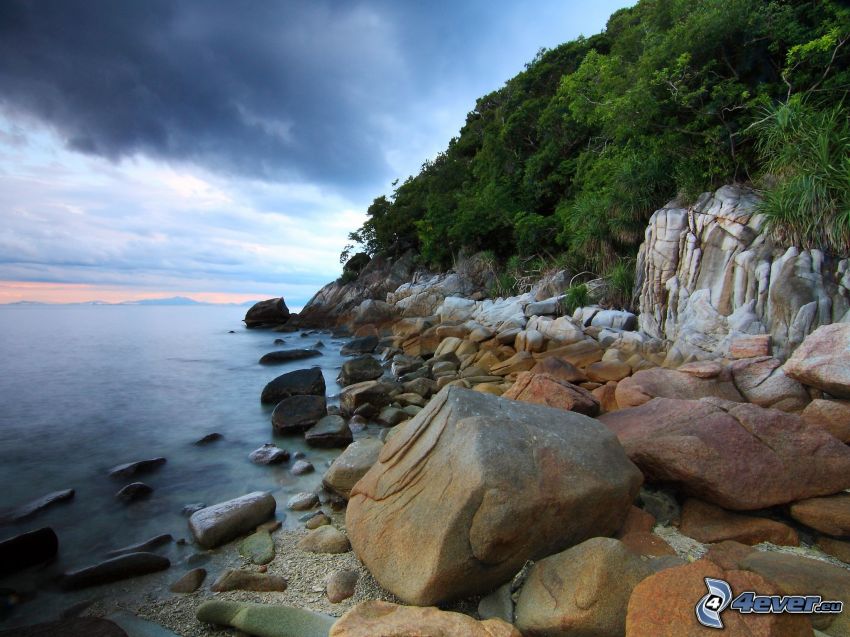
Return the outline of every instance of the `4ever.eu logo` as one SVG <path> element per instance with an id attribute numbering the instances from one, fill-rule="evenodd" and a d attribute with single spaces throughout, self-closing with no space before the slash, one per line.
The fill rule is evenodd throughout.
<path id="1" fill-rule="evenodd" d="M 824 601 L 820 595 L 798 596 L 759 595 L 750 591 L 741 593 L 734 598 L 730 585 L 726 581 L 707 577 L 703 579 L 709 591 L 697 604 L 695 608 L 696 617 L 701 625 L 711 628 L 720 629 L 724 628 L 720 615 L 727 609 L 737 611 L 743 614 L 775 614 L 784 613 L 807 614 L 834 614 L 841 613 L 843 609 L 843 601 Z"/>

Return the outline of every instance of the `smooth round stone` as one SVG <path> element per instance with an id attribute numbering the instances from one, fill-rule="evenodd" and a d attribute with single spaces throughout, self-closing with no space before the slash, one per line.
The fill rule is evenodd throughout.
<path id="1" fill-rule="evenodd" d="M 315 493 L 305 492 L 297 493 L 289 499 L 287 503 L 287 507 L 292 510 L 299 511 L 307 510 L 313 508 L 319 504 L 319 498 Z"/>
<path id="2" fill-rule="evenodd" d="M 274 543 L 268 531 L 257 531 L 243 540 L 239 545 L 239 554 L 254 564 L 260 565 L 267 564 L 273 560 L 275 556 L 275 550 Z"/>
<path id="3" fill-rule="evenodd" d="M 207 575 L 207 571 L 203 568 L 195 568 L 186 573 L 171 585 L 169 589 L 171 592 L 187 594 L 195 591 L 200 587 Z"/>
<path id="4" fill-rule="evenodd" d="M 312 463 L 304 460 L 297 460 L 293 465 L 291 469 L 291 473 L 296 476 L 305 474 L 313 472 L 315 469 Z"/>
<path id="5" fill-rule="evenodd" d="M 329 576 L 326 585 L 326 593 L 328 598 L 331 603 L 338 603 L 353 596 L 359 576 L 358 572 L 351 570 L 341 570 L 333 573 Z"/>

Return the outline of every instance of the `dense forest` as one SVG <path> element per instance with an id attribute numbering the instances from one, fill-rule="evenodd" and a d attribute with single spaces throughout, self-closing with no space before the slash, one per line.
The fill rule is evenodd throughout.
<path id="1" fill-rule="evenodd" d="M 485 252 L 504 266 L 544 259 L 611 279 L 626 291 L 633 275 L 633 260 L 650 213 L 676 196 L 685 204 L 702 192 L 726 183 L 750 183 L 764 192 L 763 210 L 777 240 L 842 254 L 850 253 L 850 128 L 846 103 L 850 82 L 850 8 L 835 0 L 644 0 L 611 16 L 603 33 L 542 51 L 501 88 L 478 99 L 460 132 L 437 157 L 424 163 L 419 174 L 395 183 L 393 193 L 375 198 L 363 227 L 354 232 L 342 261 L 353 251 L 391 255 L 414 248 L 425 266 L 448 268 L 459 253 Z"/>

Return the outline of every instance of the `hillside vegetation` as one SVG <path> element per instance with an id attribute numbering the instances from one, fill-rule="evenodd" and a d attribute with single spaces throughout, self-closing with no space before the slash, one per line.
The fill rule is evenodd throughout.
<path id="1" fill-rule="evenodd" d="M 741 0 L 644 0 L 611 16 L 603 33 L 542 51 L 500 89 L 478 99 L 458 136 L 417 174 L 396 185 L 393 193 L 377 197 L 368 209 L 368 221 L 350 236 L 353 243 L 343 254 L 344 260 L 357 245 L 370 254 L 392 255 L 414 248 L 427 266 L 447 268 L 460 252 L 488 251 L 493 259 L 515 268 L 535 257 L 609 278 L 627 291 L 633 274 L 633 260 L 650 213 L 674 197 L 691 202 L 697 194 L 729 182 L 748 182 L 766 191 L 764 209 L 777 240 L 847 255 L 850 244 L 850 130 L 846 97 L 850 84 L 850 10 L 838 1 Z"/>

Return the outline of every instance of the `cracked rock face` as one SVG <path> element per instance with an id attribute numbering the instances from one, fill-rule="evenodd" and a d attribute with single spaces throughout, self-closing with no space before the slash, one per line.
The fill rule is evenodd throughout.
<path id="1" fill-rule="evenodd" d="M 763 231 L 763 218 L 755 212 L 759 199 L 753 191 L 742 187 L 725 186 L 714 193 L 705 193 L 689 208 L 674 202 L 652 214 L 639 255 L 636 273 L 640 312 L 640 329 L 649 335 L 670 342 L 674 356 L 684 360 L 711 358 L 728 353 L 732 340 L 743 335 L 770 334 L 776 356 L 784 359 L 803 339 L 820 325 L 847 320 L 850 306 L 850 260 L 832 259 L 817 250 L 786 249 L 775 245 Z"/>
<path id="2" fill-rule="evenodd" d="M 605 414 L 599 419 L 617 434 L 629 457 L 643 472 L 648 482 L 673 484 L 687 494 L 732 510 L 753 510 L 787 503 L 806 498 L 836 493 L 850 487 L 850 448 L 819 427 L 808 424 L 798 416 L 749 404 L 738 404 L 718 399 L 690 400 L 655 398 L 641 406 Z"/>
<path id="3" fill-rule="evenodd" d="M 596 420 L 571 412 L 509 400 L 455 387 L 447 387 L 385 443 L 377 462 L 352 489 L 345 526 L 355 552 L 380 584 L 410 604 L 427 605 L 488 591 L 511 578 L 528 559 L 537 559 L 563 550 L 594 536 L 611 535 L 620 527 L 643 479 L 628 458 L 614 436 Z"/>

